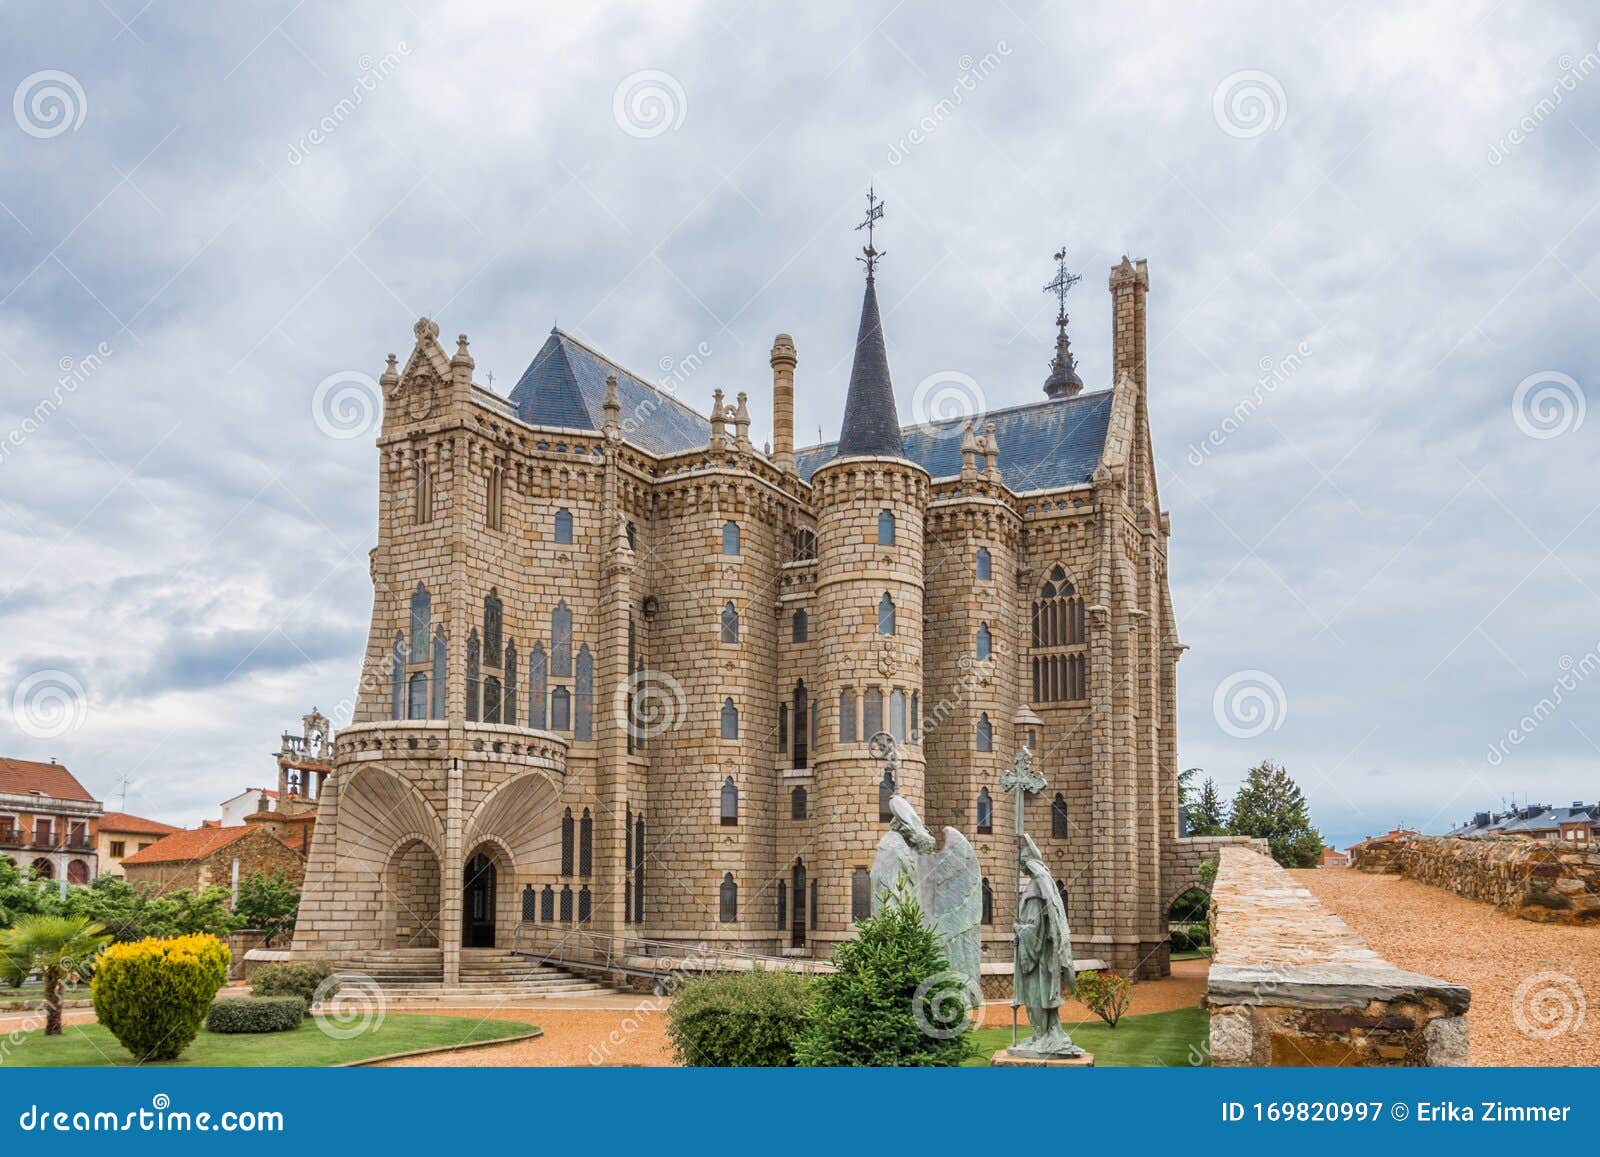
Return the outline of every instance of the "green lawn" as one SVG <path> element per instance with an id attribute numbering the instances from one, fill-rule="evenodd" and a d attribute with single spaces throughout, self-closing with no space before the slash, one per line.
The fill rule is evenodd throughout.
<path id="1" fill-rule="evenodd" d="M 258 1066 L 326 1066 L 414 1050 L 496 1040 L 538 1031 L 534 1025 L 512 1021 L 412 1014 L 389 1014 L 378 1027 L 346 1041 L 325 1035 L 308 1017 L 296 1031 L 260 1034 L 213 1034 L 203 1028 L 179 1060 L 161 1064 L 219 1067 Z M 46 1038 L 41 1031 L 27 1033 L 20 1041 L 9 1044 L 4 1058 L 7 1064 L 38 1067 L 133 1066 L 133 1058 L 102 1025 L 67 1025 L 60 1037 Z"/>
<path id="2" fill-rule="evenodd" d="M 1209 959 L 1212 953 L 1208 947 L 1204 949 L 1181 952 L 1174 952 L 1170 954 L 1170 960 L 1175 961 L 1183 961 L 1199 959 Z"/>
<path id="3" fill-rule="evenodd" d="M 1124 1016 L 1114 1030 L 1098 1019 L 1067 1025 L 1067 1030 L 1076 1044 L 1094 1054 L 1096 1067 L 1186 1067 L 1209 1064 L 1208 1037 L 1209 1012 L 1199 1007 L 1135 1016 Z M 972 1035 L 981 1053 L 962 1063 L 966 1067 L 987 1067 L 993 1053 L 1011 1045 L 1011 1028 L 982 1028 Z M 1019 1039 L 1025 1039 L 1029 1032 L 1025 1027 L 1019 1031 Z"/>

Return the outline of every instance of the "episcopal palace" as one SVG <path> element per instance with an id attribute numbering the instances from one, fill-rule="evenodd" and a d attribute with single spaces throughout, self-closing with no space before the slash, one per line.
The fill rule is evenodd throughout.
<path id="1" fill-rule="evenodd" d="M 827 955 L 871 908 L 868 872 L 897 789 L 935 832 L 949 824 L 969 836 L 984 866 L 984 960 L 1009 960 L 1017 881 L 1014 801 L 999 782 L 1024 744 L 1048 786 L 1024 799 L 1025 824 L 1063 887 L 1077 955 L 1146 977 L 1167 972 L 1167 910 L 1215 842 L 1179 836 L 1175 735 L 1177 636 L 1167 582 L 1169 522 L 1159 503 L 1149 430 L 1145 261 L 1112 268 L 1112 382 L 1086 391 L 1069 352 L 1064 307 L 1044 394 L 965 419 L 902 426 L 895 401 L 869 249 L 859 333 L 837 442 L 797 449 L 792 418 L 804 344 L 779 333 L 770 348 L 771 386 L 715 398 L 706 415 L 557 328 L 506 397 L 477 382 L 465 335 L 447 352 L 431 319 L 418 320 L 411 355 L 384 371 L 371 629 L 353 722 L 335 737 L 332 774 L 322 786 L 294 952 L 348 961 L 394 953 L 435 954 L 444 984 L 458 983 L 463 949 L 508 947 L 529 933 L 722 948 L 765 955 Z M 767 449 L 749 439 L 751 397 L 770 398 L 774 435 Z M 899 744 L 898 783 L 868 744 L 881 731 Z"/>

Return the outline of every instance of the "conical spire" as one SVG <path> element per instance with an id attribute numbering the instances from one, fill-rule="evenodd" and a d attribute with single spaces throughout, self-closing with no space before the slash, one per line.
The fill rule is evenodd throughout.
<path id="1" fill-rule="evenodd" d="M 1044 287 L 1044 292 L 1056 294 L 1058 301 L 1056 352 L 1050 364 L 1050 372 L 1044 384 L 1045 393 L 1053 400 L 1075 396 L 1082 391 L 1084 384 L 1076 369 L 1067 334 L 1068 316 L 1065 307 L 1066 294 L 1081 277 L 1068 272 L 1066 262 L 1066 249 L 1063 245 L 1054 255 L 1057 266 L 1057 277 Z"/>
<path id="2" fill-rule="evenodd" d="M 883 335 L 874 279 L 870 272 L 866 283 L 854 359 L 838 448 L 838 457 L 859 456 L 904 457 L 904 451 Z"/>

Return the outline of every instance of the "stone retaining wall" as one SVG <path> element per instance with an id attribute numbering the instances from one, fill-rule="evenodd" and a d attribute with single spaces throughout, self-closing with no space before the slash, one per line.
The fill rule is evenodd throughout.
<path id="1" fill-rule="evenodd" d="M 1398 874 L 1492 904 L 1524 919 L 1539 922 L 1576 924 L 1600 921 L 1600 849 L 1537 842 L 1516 837 L 1435 837 L 1413 836 L 1371 843 L 1356 853 L 1355 866 L 1364 871 Z"/>
<path id="2" fill-rule="evenodd" d="M 1459 1065 L 1466 1063 L 1468 988 L 1400 969 L 1382 959 L 1352 930 L 1266 856 L 1242 847 L 1223 847 L 1211 908 L 1214 954 L 1208 981 L 1211 1062 L 1219 1066 L 1264 1065 L 1296 1066 Z"/>

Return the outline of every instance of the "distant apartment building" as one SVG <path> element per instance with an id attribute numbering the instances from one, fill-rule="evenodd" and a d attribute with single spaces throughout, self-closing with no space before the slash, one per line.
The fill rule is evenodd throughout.
<path id="1" fill-rule="evenodd" d="M 99 861 L 99 874 L 124 877 L 122 863 L 128 857 L 146 849 L 166 836 L 181 830 L 177 826 L 146 818 L 119 812 L 107 812 L 102 815 L 98 826 L 97 853 Z"/>
<path id="2" fill-rule="evenodd" d="M 103 808 L 63 764 L 0 758 L 0 854 L 21 868 L 31 867 L 41 878 L 73 884 L 87 884 L 98 873 L 97 835 Z"/>
<path id="3" fill-rule="evenodd" d="M 1540 841 L 1570 843 L 1590 843 L 1595 841 L 1600 823 L 1600 803 L 1588 804 L 1574 800 L 1568 807 L 1558 807 L 1546 804 L 1529 804 L 1502 812 L 1478 812 L 1472 818 L 1443 834 L 1462 837 L 1509 836 Z"/>

